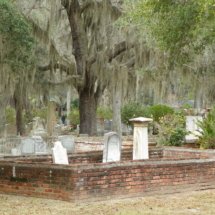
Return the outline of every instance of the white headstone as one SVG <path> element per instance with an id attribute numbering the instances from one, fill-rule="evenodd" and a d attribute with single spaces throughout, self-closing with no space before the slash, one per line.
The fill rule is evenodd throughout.
<path id="1" fill-rule="evenodd" d="M 35 142 L 32 138 L 28 137 L 24 137 L 26 138 L 21 138 L 21 154 L 24 155 L 31 155 L 35 154 Z"/>
<path id="2" fill-rule="evenodd" d="M 201 116 L 186 116 L 186 130 L 191 133 L 187 135 L 186 134 L 185 139 L 187 143 L 195 142 L 198 138 L 199 134 L 200 135 L 202 134 L 198 131 L 201 131 L 201 127 L 200 129 L 197 124 L 197 120 L 202 121 L 203 119 L 203 117 Z"/>
<path id="3" fill-rule="evenodd" d="M 47 153 L 46 147 L 46 143 L 42 138 L 41 136 L 33 136 L 32 138 L 35 142 L 35 153 L 38 154 L 42 154 Z"/>
<path id="4" fill-rule="evenodd" d="M 21 155 L 20 149 L 18 148 L 12 148 L 11 151 L 12 155 L 15 156 Z"/>
<path id="5" fill-rule="evenodd" d="M 66 136 L 60 136 L 58 137 L 64 148 L 66 148 L 68 153 L 73 153 L 75 150 L 75 145 L 74 136 L 68 135 L 64 135 Z"/>
<path id="6" fill-rule="evenodd" d="M 58 141 L 54 143 L 54 148 L 52 148 L 52 153 L 53 163 L 58 164 L 69 164 L 68 160 L 67 151 L 65 148 L 64 149 L 60 141 Z"/>
<path id="7" fill-rule="evenodd" d="M 108 162 L 113 162 L 120 161 L 121 157 L 121 137 L 115 132 L 109 132 L 104 135 L 104 141 L 103 158 L 103 163 Z"/>

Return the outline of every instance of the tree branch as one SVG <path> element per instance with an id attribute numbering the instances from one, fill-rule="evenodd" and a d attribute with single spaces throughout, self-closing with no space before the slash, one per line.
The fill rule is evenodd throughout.
<path id="1" fill-rule="evenodd" d="M 128 46 L 127 45 L 125 41 L 121 42 L 116 45 L 115 46 L 112 50 L 109 51 L 108 58 L 109 62 L 110 62 L 120 54 L 125 51 L 134 47 L 134 45 Z"/>
<path id="2" fill-rule="evenodd" d="M 79 75 L 71 75 L 73 76 L 69 76 L 64 80 L 57 82 L 53 82 L 49 81 L 48 83 L 50 84 L 57 85 L 61 85 L 71 81 L 71 80 L 83 78 Z"/>
<path id="3" fill-rule="evenodd" d="M 75 64 L 70 66 L 73 68 L 71 69 L 70 67 L 57 63 L 56 62 L 53 66 L 51 61 L 48 65 L 42 66 L 38 66 L 38 70 L 41 71 L 47 71 L 53 69 L 61 69 L 67 73 L 68 74 L 70 74 L 70 71 L 75 71 Z"/>
<path id="4" fill-rule="evenodd" d="M 131 67 L 133 67 L 135 63 L 135 57 L 133 57 L 133 58 L 126 62 L 127 63 L 122 64 L 122 66 Z"/>

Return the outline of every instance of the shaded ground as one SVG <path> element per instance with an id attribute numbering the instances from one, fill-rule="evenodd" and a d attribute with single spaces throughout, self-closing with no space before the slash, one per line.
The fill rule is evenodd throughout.
<path id="1" fill-rule="evenodd" d="M 206 191 L 193 192 L 181 194 L 166 195 L 153 197 L 143 198 L 136 198 L 121 200 L 113 200 L 104 202 L 100 202 L 88 204 L 78 204 L 60 201 L 46 199 L 42 199 L 30 197 L 25 197 L 6 195 L 0 195 L 0 215 L 34 215 L 39 214 L 46 215 L 50 214 L 63 215 L 68 215 L 72 214 L 77 215 L 123 215 L 137 215 L 141 214 L 146 215 L 192 215 L 192 214 L 199 215 L 215 215 L 215 190 L 208 190 Z"/>

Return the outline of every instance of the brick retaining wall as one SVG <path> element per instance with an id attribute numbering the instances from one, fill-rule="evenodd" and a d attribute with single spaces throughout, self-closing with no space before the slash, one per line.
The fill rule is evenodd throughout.
<path id="1" fill-rule="evenodd" d="M 63 200 L 77 202 L 97 201 L 118 198 L 124 198 L 160 194 L 182 192 L 190 190 L 213 189 L 215 188 L 215 153 L 214 151 L 196 150 L 200 155 L 185 159 L 181 156 L 174 156 L 175 150 L 165 149 L 163 154 L 168 156 L 163 158 L 155 157 L 148 160 L 142 160 L 132 161 L 127 160 L 119 162 L 104 163 L 91 163 L 86 159 L 86 163 L 79 163 L 67 165 L 60 165 L 52 164 L 49 160 L 51 155 L 41 157 L 45 163 L 35 162 L 37 156 L 10 157 L 4 157 L 5 160 L 0 160 L 0 193 L 5 193 L 17 195 L 23 195 Z M 92 157 L 101 155 L 97 152 L 95 154 L 91 153 Z M 186 154 L 186 149 L 179 152 Z M 80 158 L 80 154 L 74 154 L 73 159 L 75 155 Z M 86 153 L 90 158 L 90 154 Z M 70 163 L 73 161 L 70 158 Z M 173 156 L 178 158 L 172 158 Z"/>

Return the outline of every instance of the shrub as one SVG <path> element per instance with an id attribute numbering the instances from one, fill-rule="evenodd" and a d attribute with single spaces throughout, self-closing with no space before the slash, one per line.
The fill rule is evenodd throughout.
<path id="1" fill-rule="evenodd" d="M 130 101 L 122 107 L 121 112 L 121 119 L 123 123 L 128 125 L 132 125 L 134 123 L 132 123 L 128 120 L 130 119 L 138 117 L 147 117 L 151 116 L 149 114 L 148 107 L 145 106 L 141 104 L 138 104 L 132 101 Z"/>
<path id="2" fill-rule="evenodd" d="M 79 109 L 75 108 L 74 108 L 73 109 L 67 118 L 69 119 L 70 123 L 71 124 L 75 126 L 75 129 L 80 122 L 79 111 Z"/>
<path id="3" fill-rule="evenodd" d="M 153 106 L 152 105 L 149 109 L 151 116 L 152 114 L 153 119 L 155 122 L 159 122 L 160 118 L 161 118 L 168 114 L 174 114 L 174 109 L 168 106 L 160 104 L 157 105 Z"/>
<path id="4" fill-rule="evenodd" d="M 112 119 L 112 114 L 113 116 L 112 109 L 110 107 L 106 107 L 98 106 L 97 109 L 97 117 L 102 117 L 100 118 L 109 119 L 107 120 Z"/>
<path id="5" fill-rule="evenodd" d="M 188 132 L 186 130 L 186 117 L 182 114 L 168 114 L 162 118 L 160 118 L 160 121 L 158 125 L 159 130 L 159 134 L 158 135 L 159 137 L 158 142 L 164 144 L 164 145 L 175 146 L 181 146 L 183 143 L 184 138 L 187 133 L 188 135 Z"/>
<path id="6" fill-rule="evenodd" d="M 206 118 L 202 121 L 197 121 L 197 125 L 203 130 L 199 130 L 199 132 L 203 135 L 198 136 L 199 140 L 200 148 L 205 149 L 215 149 L 215 107 L 213 107 L 213 108 L 208 114 Z"/>
<path id="7" fill-rule="evenodd" d="M 190 104 L 188 103 L 184 103 L 186 104 L 182 104 L 184 105 L 180 108 L 183 109 L 192 109 L 194 107 Z"/>
<path id="8" fill-rule="evenodd" d="M 72 101 L 71 102 L 71 106 L 72 110 L 74 108 L 78 109 L 76 108 L 79 108 L 79 99 L 77 99 L 79 98 L 75 99 Z"/>

